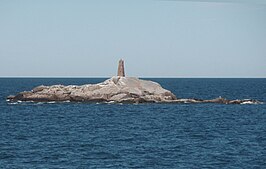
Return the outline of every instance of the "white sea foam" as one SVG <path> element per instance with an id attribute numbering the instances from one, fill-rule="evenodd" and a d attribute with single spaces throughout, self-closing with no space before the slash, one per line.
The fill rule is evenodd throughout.
<path id="1" fill-rule="evenodd" d="M 255 104 L 253 102 L 249 101 L 245 101 L 245 102 L 240 103 L 242 104 Z"/>
<path id="2" fill-rule="evenodd" d="M 34 103 L 34 101 L 25 101 L 23 102 L 30 103 Z"/>
<path id="3" fill-rule="evenodd" d="M 7 104 L 15 105 L 19 103 L 18 102 L 14 102 L 10 103 Z"/>
<path id="4" fill-rule="evenodd" d="M 239 104 L 263 104 L 263 102 L 254 102 L 250 100 L 245 99 L 248 100 L 241 103 Z"/>

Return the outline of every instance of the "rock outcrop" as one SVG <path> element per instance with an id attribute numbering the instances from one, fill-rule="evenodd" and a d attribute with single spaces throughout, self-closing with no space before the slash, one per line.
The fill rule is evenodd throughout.
<path id="1" fill-rule="evenodd" d="M 42 102 L 59 101 L 88 102 L 92 101 L 97 102 L 126 102 L 131 103 L 154 102 L 165 102 L 169 101 L 176 100 L 176 98 L 174 94 L 167 90 L 162 88 L 158 83 L 150 81 L 140 79 L 132 77 L 125 77 L 115 76 L 101 83 L 95 84 L 91 84 L 79 86 L 72 85 L 68 86 L 59 85 L 47 86 L 39 86 L 35 88 L 31 91 L 22 92 L 14 96 L 10 96 L 7 98 L 11 101 L 27 101 Z"/>

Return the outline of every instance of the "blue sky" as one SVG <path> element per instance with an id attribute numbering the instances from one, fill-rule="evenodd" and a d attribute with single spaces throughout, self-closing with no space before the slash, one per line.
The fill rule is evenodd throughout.
<path id="1" fill-rule="evenodd" d="M 187 1 L 173 0 L 100 0 L 95 1 L 69 0 L 0 0 L 0 76 L 39 76 L 98 77 L 107 77 L 116 75 L 117 69 L 117 63 L 120 58 L 125 59 L 126 74 L 130 76 L 147 77 L 266 77 L 266 2 L 261 0 L 214 0 L 191 0 Z"/>

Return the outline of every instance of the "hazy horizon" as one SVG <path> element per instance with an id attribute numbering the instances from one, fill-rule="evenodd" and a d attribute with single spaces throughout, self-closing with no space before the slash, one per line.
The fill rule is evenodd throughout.
<path id="1" fill-rule="evenodd" d="M 252 1 L 246 0 L 217 0 L 213 1 L 207 0 L 144 0 L 128 1 L 116 0 L 112 1 L 102 0 L 96 1 L 74 0 L 45 0 L 35 1 L 31 0 L 19 1 L 1 0 L 0 5 L 0 77 L 100 77 L 104 78 L 116 75 L 119 58 L 125 59 L 126 76 L 133 76 L 147 78 L 254 78 L 266 78 L 266 2 L 259 0 Z"/>

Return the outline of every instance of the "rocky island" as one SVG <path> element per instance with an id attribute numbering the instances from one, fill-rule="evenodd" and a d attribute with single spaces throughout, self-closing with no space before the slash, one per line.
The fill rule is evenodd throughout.
<path id="1" fill-rule="evenodd" d="M 124 61 L 120 60 L 119 62 L 117 75 L 101 83 L 95 84 L 87 84 L 79 86 L 75 85 L 64 86 L 64 85 L 43 86 L 39 86 L 35 88 L 30 91 L 21 92 L 16 95 L 7 96 L 7 100 L 11 102 L 20 101 L 47 102 L 55 101 L 58 102 L 70 101 L 71 102 L 103 102 L 126 103 L 145 103 L 149 102 L 158 103 L 210 103 L 233 104 L 256 104 L 261 102 L 254 100 L 227 100 L 220 97 L 216 99 L 209 100 L 193 99 L 185 99 L 177 98 L 172 92 L 161 87 L 161 85 L 155 82 L 146 80 L 142 80 L 134 77 L 125 77 L 124 65 Z"/>

